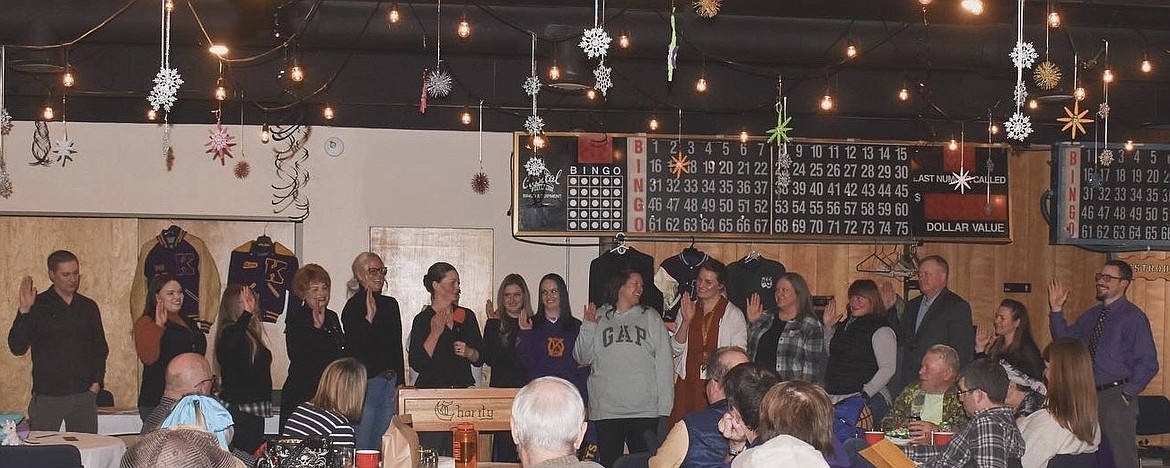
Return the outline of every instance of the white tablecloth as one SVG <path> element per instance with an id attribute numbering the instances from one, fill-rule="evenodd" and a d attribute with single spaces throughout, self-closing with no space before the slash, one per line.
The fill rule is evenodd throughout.
<path id="1" fill-rule="evenodd" d="M 86 468 L 118 468 L 126 451 L 126 446 L 121 440 L 115 437 L 104 435 L 83 433 L 63 432 L 31 431 L 27 443 L 37 445 L 71 445 L 77 447 L 81 456 L 82 465 Z"/>

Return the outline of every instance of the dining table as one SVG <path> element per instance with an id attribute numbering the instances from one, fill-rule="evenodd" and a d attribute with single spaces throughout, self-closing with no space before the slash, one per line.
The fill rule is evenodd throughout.
<path id="1" fill-rule="evenodd" d="M 98 434 L 70 432 L 32 431 L 24 443 L 28 445 L 71 445 L 77 448 L 81 455 L 82 467 L 87 468 L 118 468 L 127 449 L 123 441 L 116 437 Z"/>

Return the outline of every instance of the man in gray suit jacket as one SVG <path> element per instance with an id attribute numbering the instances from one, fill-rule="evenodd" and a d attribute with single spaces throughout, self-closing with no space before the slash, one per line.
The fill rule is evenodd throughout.
<path id="1" fill-rule="evenodd" d="M 953 347 L 958 353 L 961 366 L 971 361 L 974 353 L 974 332 L 971 307 L 967 301 L 947 288 L 949 276 L 949 265 L 945 259 L 935 254 L 920 260 L 918 272 L 920 295 L 906 303 L 905 311 L 900 318 L 895 308 L 891 308 L 887 313 L 899 340 L 899 375 L 890 385 L 900 388 L 917 379 L 919 366 L 928 349 L 935 344 L 943 344 Z"/>

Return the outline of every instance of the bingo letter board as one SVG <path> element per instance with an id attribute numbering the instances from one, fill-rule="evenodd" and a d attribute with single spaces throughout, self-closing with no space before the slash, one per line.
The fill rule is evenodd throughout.
<path id="1" fill-rule="evenodd" d="M 513 233 L 522 236 L 605 236 L 623 232 L 641 236 L 834 241 L 934 239 L 977 242 L 1010 242 L 1006 148 L 984 145 L 964 145 L 953 149 L 944 144 L 818 140 L 795 140 L 781 147 L 758 139 L 741 142 L 736 138 L 698 136 L 670 137 L 573 133 L 547 134 L 546 146 L 533 150 L 526 134 L 514 134 Z"/>
<path id="2" fill-rule="evenodd" d="M 1127 246 L 1143 249 L 1150 248 L 1160 250 L 1170 249 L 1170 145 L 1143 145 L 1128 152 L 1119 146 L 1110 145 L 1100 149 L 1073 143 L 1062 143 L 1053 147 L 1053 186 L 1055 194 L 1055 214 L 1051 232 L 1052 243 L 1091 246 Z M 1101 153 L 1106 150 L 1110 151 L 1110 156 L 1102 157 Z"/>

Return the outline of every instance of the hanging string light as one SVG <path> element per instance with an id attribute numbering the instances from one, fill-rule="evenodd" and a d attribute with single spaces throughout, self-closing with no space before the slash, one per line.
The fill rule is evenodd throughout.
<path id="1" fill-rule="evenodd" d="M 1140 66 L 1140 70 L 1144 73 L 1150 73 L 1152 70 L 1152 64 L 1149 58 L 1148 53 L 1143 53 L 1142 60 Z"/>
<path id="2" fill-rule="evenodd" d="M 335 117 L 335 112 L 330 103 L 326 103 L 323 109 L 323 118 L 328 121 L 332 121 Z"/>
<path id="3" fill-rule="evenodd" d="M 260 139 L 261 143 L 266 144 L 270 142 L 271 138 L 271 132 L 269 126 L 266 121 L 262 126 L 260 134 Z"/>
<path id="4" fill-rule="evenodd" d="M 1061 17 L 1059 13 L 1054 9 L 1048 13 L 1047 20 L 1047 24 L 1049 28 L 1055 29 L 1060 27 L 1061 23 Z"/>
<path id="5" fill-rule="evenodd" d="M 909 90 L 904 83 L 898 92 L 897 96 L 900 101 L 907 101 L 910 96 Z"/>
<path id="6" fill-rule="evenodd" d="M 822 98 L 820 102 L 820 107 L 822 110 L 829 111 L 834 108 L 834 100 L 828 89 Z"/>
<path id="7" fill-rule="evenodd" d="M 631 44 L 631 40 L 629 34 L 624 31 L 620 33 L 618 40 L 618 46 L 622 49 L 628 49 Z"/>
<path id="8" fill-rule="evenodd" d="M 741 143 L 747 143 L 749 139 L 749 135 L 747 131 L 745 130 L 740 132 L 739 139 Z"/>
<path id="9" fill-rule="evenodd" d="M 696 91 L 700 93 L 705 93 L 708 89 L 708 84 L 706 78 L 701 76 L 697 81 L 695 87 Z"/>
<path id="10" fill-rule="evenodd" d="M 393 25 L 397 24 L 400 20 L 400 15 L 397 3 L 392 3 L 391 7 L 387 14 L 387 19 L 390 24 Z"/>
<path id="11" fill-rule="evenodd" d="M 64 87 L 68 88 L 72 88 L 75 84 L 75 79 L 72 67 L 67 65 L 62 78 L 62 83 Z"/>
<path id="12" fill-rule="evenodd" d="M 965 10 L 974 15 L 981 15 L 984 10 L 984 5 L 982 0 L 962 0 L 961 7 Z"/>
<path id="13" fill-rule="evenodd" d="M 858 49 L 856 45 L 850 40 L 847 44 L 845 51 L 846 57 L 850 59 L 855 58 L 858 54 Z"/>
<path id="14" fill-rule="evenodd" d="M 472 115 L 470 112 L 469 108 L 465 106 L 462 111 L 460 117 L 460 122 L 464 125 L 470 125 L 472 122 Z"/>
<path id="15" fill-rule="evenodd" d="M 649 120 L 648 124 L 648 128 L 652 131 L 657 131 L 659 127 L 659 122 L 657 118 L 653 116 Z"/>
<path id="16" fill-rule="evenodd" d="M 157 112 L 156 110 L 152 108 L 148 108 L 146 115 L 147 119 L 150 121 L 155 121 L 157 118 Z"/>
<path id="17" fill-rule="evenodd" d="M 457 29 L 457 36 L 462 39 L 467 39 L 471 34 L 471 27 L 469 21 L 465 18 L 458 23 Z"/>

